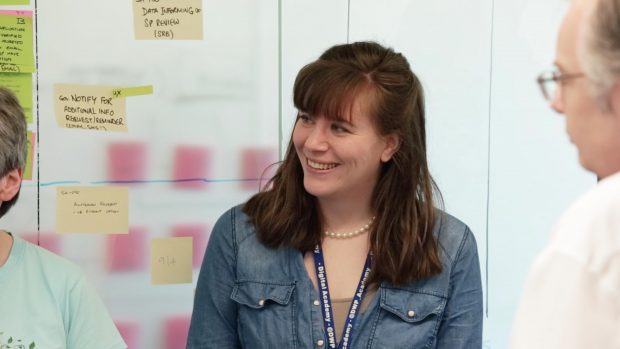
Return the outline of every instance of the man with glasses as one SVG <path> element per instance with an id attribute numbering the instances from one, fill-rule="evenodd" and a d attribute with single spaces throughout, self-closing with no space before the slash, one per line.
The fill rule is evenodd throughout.
<path id="1" fill-rule="evenodd" d="M 620 348 L 620 0 L 573 0 L 561 26 L 556 49 L 555 71 L 541 75 L 538 80 L 544 96 L 550 103 L 553 109 L 565 117 L 567 134 L 578 150 L 581 165 L 598 176 L 600 182 L 567 210 L 557 224 L 548 244 L 533 264 L 515 320 L 511 344 L 512 349 L 559 348 Z"/>

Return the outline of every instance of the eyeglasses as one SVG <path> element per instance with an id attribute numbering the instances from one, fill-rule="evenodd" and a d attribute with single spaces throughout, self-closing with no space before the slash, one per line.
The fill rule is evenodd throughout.
<path id="1" fill-rule="evenodd" d="M 557 70 L 552 71 L 547 71 L 540 74 L 536 80 L 538 84 L 545 99 L 549 102 L 553 101 L 554 97 L 555 97 L 558 90 L 559 85 L 566 81 L 582 77 L 585 75 L 582 73 L 563 73 Z"/>

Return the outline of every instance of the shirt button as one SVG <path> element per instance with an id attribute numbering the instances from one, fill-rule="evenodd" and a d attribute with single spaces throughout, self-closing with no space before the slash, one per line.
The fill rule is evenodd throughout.
<path id="1" fill-rule="evenodd" d="M 415 316 L 416 313 L 414 312 L 416 311 L 410 310 L 407 312 L 407 316 L 411 318 Z"/>
<path id="2" fill-rule="evenodd" d="M 319 300 L 314 300 L 313 303 L 315 306 L 319 306 L 320 304 Z"/>
<path id="3" fill-rule="evenodd" d="M 265 302 L 262 298 L 261 300 L 259 300 L 258 304 L 259 306 L 263 306 Z"/>
<path id="4" fill-rule="evenodd" d="M 322 347 L 324 345 L 324 341 L 322 340 L 318 340 L 316 344 L 318 345 L 316 346 Z"/>

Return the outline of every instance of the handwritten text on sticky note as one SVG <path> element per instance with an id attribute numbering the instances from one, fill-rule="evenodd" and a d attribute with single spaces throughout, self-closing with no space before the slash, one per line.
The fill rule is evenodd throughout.
<path id="1" fill-rule="evenodd" d="M 128 234 L 128 188 L 108 186 L 100 187 L 91 187 L 75 186 L 73 187 L 58 187 L 56 203 L 56 229 L 58 233 L 90 233 L 113 234 Z"/>
<path id="2" fill-rule="evenodd" d="M 202 0 L 133 0 L 135 38 L 142 40 L 201 40 L 203 37 L 203 23 Z"/>
<path id="3" fill-rule="evenodd" d="M 32 11 L 2 11 L 0 14 L 0 72 L 20 73 L 35 72 L 33 48 L 33 40 Z"/>
<path id="4" fill-rule="evenodd" d="M 102 131 L 127 131 L 125 100 L 124 98 L 113 98 L 112 92 L 115 87 L 105 86 L 73 85 L 57 84 L 54 87 L 54 99 L 56 119 L 59 127 L 68 128 L 88 129 Z"/>
<path id="5" fill-rule="evenodd" d="M 167 284 L 192 283 L 192 237 L 174 237 L 172 238 L 151 239 L 151 280 L 152 284 Z"/>

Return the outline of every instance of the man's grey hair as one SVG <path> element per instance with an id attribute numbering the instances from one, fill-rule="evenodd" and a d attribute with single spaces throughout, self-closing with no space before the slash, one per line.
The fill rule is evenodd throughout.
<path id="1" fill-rule="evenodd" d="M 22 107 L 20 106 L 16 97 L 12 92 L 5 88 L 0 86 L 0 178 L 4 177 L 6 174 L 15 169 L 24 169 L 27 155 L 27 125 Z"/>
<path id="2" fill-rule="evenodd" d="M 609 108 L 608 94 L 620 76 L 620 0 L 599 0 L 589 18 L 589 22 L 584 33 L 585 44 L 581 52 L 582 64 L 584 72 L 594 84 L 594 95 L 605 109 Z"/>

